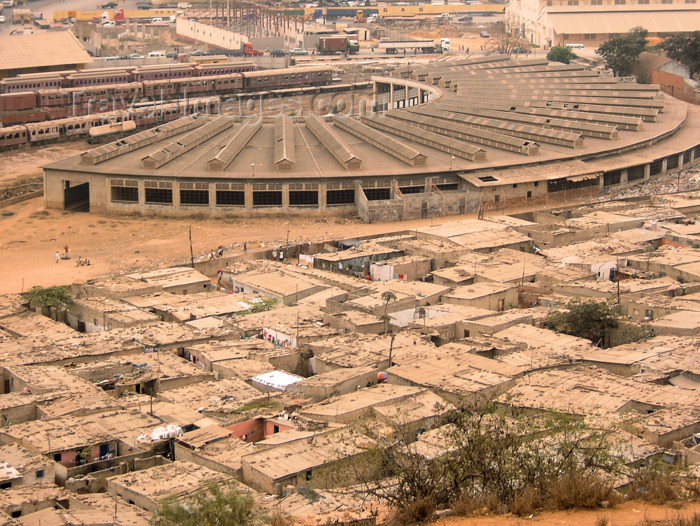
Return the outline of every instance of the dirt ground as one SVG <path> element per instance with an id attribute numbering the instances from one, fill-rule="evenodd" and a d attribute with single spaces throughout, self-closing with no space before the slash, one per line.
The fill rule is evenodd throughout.
<path id="1" fill-rule="evenodd" d="M 152 269 L 189 261 L 189 229 L 191 225 L 194 257 L 201 256 L 223 244 L 228 255 L 242 251 L 242 242 L 248 241 L 249 250 L 260 244 L 285 244 L 289 228 L 289 242 L 323 240 L 393 231 L 430 224 L 430 220 L 367 225 L 350 218 L 287 218 L 223 219 L 201 218 L 176 219 L 135 216 L 108 216 L 92 213 L 73 213 L 44 209 L 43 198 L 37 198 L 0 210 L 0 248 L 2 255 L 0 262 L 0 294 L 22 292 L 36 285 L 70 284 L 105 275 Z M 0 153 L 0 187 L 8 185 L 14 181 L 42 175 L 40 165 L 79 153 L 89 146 L 80 141 L 37 148 L 27 148 Z M 55 251 L 62 253 L 67 244 L 72 259 L 55 262 Z M 91 266 L 75 267 L 75 258 L 90 258 Z"/>
<path id="2" fill-rule="evenodd" d="M 242 252 L 242 243 L 247 240 L 249 251 L 259 245 L 279 245 L 289 243 L 329 240 L 404 230 L 452 221 L 471 216 L 450 217 L 366 225 L 355 218 L 280 217 L 268 218 L 155 218 L 136 215 L 124 216 L 107 216 L 94 213 L 74 213 L 44 209 L 43 198 L 36 198 L 0 210 L 0 294 L 23 292 L 35 285 L 43 286 L 81 282 L 95 277 L 157 268 L 186 263 L 190 261 L 189 230 L 191 226 L 194 257 L 201 257 L 221 245 L 225 247 L 225 254 L 230 255 Z M 43 164 L 79 153 L 90 147 L 83 141 L 75 141 L 38 148 L 24 148 L 0 153 L 0 188 L 28 178 L 41 178 Z M 700 168 L 693 169 L 658 177 L 642 186 L 617 189 L 595 199 L 599 201 L 625 195 L 660 194 L 675 191 L 680 183 L 682 191 L 696 190 L 700 177 Z M 55 261 L 56 250 L 62 253 L 67 244 L 72 259 Z M 75 267 L 75 260 L 78 256 L 90 259 L 92 266 Z M 508 209 L 507 214 L 525 211 Z M 492 212 L 486 215 L 496 215 L 504 212 Z"/>
<path id="3" fill-rule="evenodd" d="M 433 522 L 431 526 L 522 526 L 530 524 L 543 525 L 586 526 L 598 526 L 604 524 L 608 526 L 666 526 L 679 519 L 689 519 L 695 514 L 700 513 L 700 505 L 696 503 L 685 503 L 682 507 L 659 506 L 637 501 L 631 501 L 611 509 L 585 510 L 548 512 L 529 517 L 516 517 L 498 516 L 469 518 L 447 517 Z"/>

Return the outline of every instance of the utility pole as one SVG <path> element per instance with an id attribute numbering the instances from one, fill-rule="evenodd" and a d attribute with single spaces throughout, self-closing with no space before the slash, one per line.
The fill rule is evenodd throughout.
<path id="1" fill-rule="evenodd" d="M 190 224 L 189 229 L 189 240 L 191 259 L 191 266 L 193 269 L 195 268 L 193 250 L 192 243 L 191 226 Z"/>

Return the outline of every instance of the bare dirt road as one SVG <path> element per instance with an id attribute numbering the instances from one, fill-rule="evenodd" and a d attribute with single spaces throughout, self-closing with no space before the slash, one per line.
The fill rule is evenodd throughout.
<path id="1" fill-rule="evenodd" d="M 549 525 L 570 526 L 597 526 L 604 524 L 611 526 L 664 526 L 678 524 L 678 519 L 688 520 L 700 512 L 700 507 L 697 503 L 691 502 L 676 506 L 660 506 L 638 501 L 630 501 L 611 509 L 581 510 L 546 512 L 530 517 L 521 517 L 497 516 L 463 518 L 464 517 L 447 517 L 433 522 L 430 526 L 523 526 L 529 524 L 541 526 Z"/>

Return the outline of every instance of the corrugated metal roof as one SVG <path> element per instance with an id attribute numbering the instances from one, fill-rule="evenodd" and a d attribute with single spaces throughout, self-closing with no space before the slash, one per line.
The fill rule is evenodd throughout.
<path id="1" fill-rule="evenodd" d="M 223 116 L 219 116 L 176 140 L 140 159 L 144 168 L 158 168 L 199 145 L 228 128 L 232 125 L 233 120 L 229 117 Z"/>
<path id="2" fill-rule="evenodd" d="M 214 157 L 210 158 L 207 162 L 207 169 L 211 171 L 224 171 L 229 165 L 240 153 L 243 149 L 257 133 L 262 128 L 262 123 L 258 121 L 252 124 L 245 122 L 239 126 L 229 140 Z"/>
<path id="3" fill-rule="evenodd" d="M 275 120 L 274 143 L 274 160 L 275 164 L 286 161 L 293 165 L 295 162 L 295 145 L 293 124 L 291 118 L 284 113 L 280 113 Z"/>
<path id="4" fill-rule="evenodd" d="M 306 118 L 305 126 L 342 165 L 347 169 L 349 168 L 349 163 L 353 161 L 361 163 L 362 161 L 353 151 L 336 133 L 325 121 L 314 113 Z"/>
<path id="5" fill-rule="evenodd" d="M 99 147 L 81 154 L 81 161 L 85 164 L 97 164 L 129 152 L 143 147 L 158 141 L 194 128 L 203 124 L 204 120 L 191 116 L 187 116 L 148 130 L 143 131 L 125 138 L 119 140 Z"/>
<path id="6" fill-rule="evenodd" d="M 480 147 L 414 126 L 406 122 L 384 116 L 368 116 L 362 116 L 362 122 L 381 130 L 400 136 L 417 143 L 425 145 L 437 150 L 452 154 L 458 157 L 472 161 L 481 160 L 485 160 L 485 152 Z"/>
<path id="7" fill-rule="evenodd" d="M 527 112 L 522 113 L 518 113 L 511 111 L 499 111 L 487 109 L 480 109 L 472 107 L 459 106 L 451 104 L 435 105 L 436 110 L 443 110 L 452 112 L 497 119 L 500 120 L 517 122 L 545 128 L 559 129 L 586 136 L 606 138 L 614 138 L 618 135 L 614 124 L 601 124 L 578 122 L 571 122 L 567 120 L 535 115 Z"/>
<path id="8" fill-rule="evenodd" d="M 541 123 L 530 123 L 525 115 L 521 121 L 509 122 L 508 120 L 455 112 L 428 107 L 416 107 L 409 110 L 414 113 L 440 118 L 449 121 L 456 121 L 480 129 L 500 131 L 509 135 L 568 147 L 577 147 L 583 145 L 583 139 L 579 133 L 572 133 L 543 128 Z"/>
<path id="9" fill-rule="evenodd" d="M 393 156 L 410 165 L 415 165 L 417 158 L 422 158 L 423 162 L 425 161 L 425 156 L 416 150 L 385 134 L 358 121 L 352 117 L 344 116 L 336 116 L 334 119 L 334 125 L 363 140 L 373 146 Z"/>
<path id="10" fill-rule="evenodd" d="M 422 128 L 442 134 L 465 139 L 475 143 L 515 152 L 527 155 L 537 153 L 538 147 L 533 141 L 475 128 L 453 121 L 446 121 L 440 118 L 425 116 L 397 110 L 387 112 L 388 116 L 410 122 Z"/>

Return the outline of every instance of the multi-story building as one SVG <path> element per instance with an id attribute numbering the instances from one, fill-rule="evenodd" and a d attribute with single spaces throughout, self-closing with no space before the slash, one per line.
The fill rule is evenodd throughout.
<path id="1" fill-rule="evenodd" d="M 587 47 L 595 47 L 612 37 L 627 33 L 632 28 L 640 26 L 648 30 L 651 38 L 670 33 L 695 31 L 700 25 L 700 5 L 697 0 L 509 0 L 506 9 L 506 20 L 513 27 L 519 28 L 522 36 L 532 43 L 546 48 L 571 44 L 581 44 Z"/>

